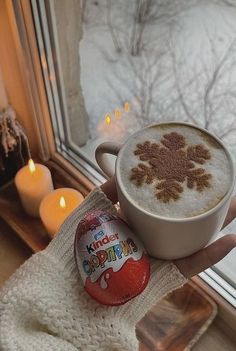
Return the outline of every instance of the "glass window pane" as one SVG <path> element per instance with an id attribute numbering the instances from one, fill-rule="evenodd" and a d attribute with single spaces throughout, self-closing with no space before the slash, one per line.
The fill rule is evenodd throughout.
<path id="1" fill-rule="evenodd" d="M 89 118 L 89 140 L 85 148 L 87 152 L 99 140 L 125 140 L 127 136 L 142 127 L 155 122 L 173 120 L 192 122 L 213 132 L 225 141 L 231 149 L 235 152 L 235 142 L 236 124 L 235 111 L 236 95 L 235 86 L 236 74 L 232 74 L 236 69 L 236 26 L 235 22 L 236 8 L 226 6 L 223 2 L 203 1 L 167 1 L 147 0 L 130 1 L 127 8 L 125 0 L 117 1 L 83 1 L 83 36 L 79 46 L 81 66 L 81 85 Z"/>
<path id="2" fill-rule="evenodd" d="M 86 175 L 95 174 L 98 183 L 102 180 L 94 156 L 96 146 L 103 141 L 112 140 L 124 142 L 129 135 L 147 125 L 164 121 L 186 121 L 202 127 L 212 132 L 224 141 L 236 159 L 236 20 L 236 3 L 222 0 L 207 1 L 183 0 L 118 0 L 48 1 L 42 2 L 31 0 L 39 42 L 43 43 L 41 51 L 42 63 L 46 62 L 45 82 L 53 111 L 52 115 L 58 150 L 78 163 Z M 235 250 L 216 266 L 215 270 L 235 288 L 236 276 Z M 224 232 L 236 232 L 236 223 L 232 223 Z"/>

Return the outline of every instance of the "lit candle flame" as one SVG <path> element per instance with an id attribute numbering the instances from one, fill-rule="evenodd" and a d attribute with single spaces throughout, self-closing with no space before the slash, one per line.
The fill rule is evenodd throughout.
<path id="1" fill-rule="evenodd" d="M 33 160 L 31 159 L 29 159 L 28 164 L 31 175 L 32 174 L 35 172 L 36 168 Z"/>
<path id="2" fill-rule="evenodd" d="M 111 118 L 110 114 L 106 114 L 105 117 L 105 122 L 108 126 L 111 122 Z"/>
<path id="3" fill-rule="evenodd" d="M 63 210 L 66 206 L 65 198 L 62 196 L 61 195 L 59 203 L 61 208 L 63 208 Z"/>
<path id="4" fill-rule="evenodd" d="M 130 106 L 128 102 L 125 102 L 124 107 L 125 112 L 129 112 L 130 110 Z"/>
<path id="5" fill-rule="evenodd" d="M 115 111 L 115 116 L 118 120 L 121 116 L 121 112 L 120 109 L 116 108 Z"/>

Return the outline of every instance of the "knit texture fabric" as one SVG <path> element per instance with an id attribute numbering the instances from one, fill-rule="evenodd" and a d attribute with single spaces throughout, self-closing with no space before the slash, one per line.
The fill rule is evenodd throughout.
<path id="1" fill-rule="evenodd" d="M 85 292 L 75 262 L 73 249 L 75 232 L 79 221 L 91 210 L 98 209 L 115 213 L 115 208 L 99 188 L 92 192 L 64 223 L 56 236 L 45 250 L 34 255 L 17 270 L 7 282 L 0 292 L 0 351 L 7 351 L 88 351 L 92 350 L 101 351 L 133 351 L 138 350 L 138 342 L 135 335 L 135 325 L 157 301 L 171 291 L 183 285 L 187 281 L 172 262 L 151 260 L 151 278 L 146 288 L 140 295 L 121 306 L 105 306 L 98 303 Z"/>

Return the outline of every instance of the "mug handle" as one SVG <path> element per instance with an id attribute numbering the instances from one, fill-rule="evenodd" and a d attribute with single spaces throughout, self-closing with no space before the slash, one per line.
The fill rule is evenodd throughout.
<path id="1" fill-rule="evenodd" d="M 112 177 L 114 174 L 115 173 L 113 167 L 110 166 L 108 161 L 105 156 L 105 154 L 111 154 L 117 156 L 122 146 L 122 144 L 113 142 L 105 142 L 101 144 L 96 148 L 95 155 L 96 160 L 99 166 L 102 170 L 108 177 Z"/>

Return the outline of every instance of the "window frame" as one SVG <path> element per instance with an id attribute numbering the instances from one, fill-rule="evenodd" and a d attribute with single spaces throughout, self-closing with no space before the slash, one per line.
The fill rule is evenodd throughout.
<path id="1" fill-rule="evenodd" d="M 46 83 L 50 86 L 49 82 L 45 82 L 45 75 L 43 73 L 39 51 L 33 19 L 30 1 L 26 0 L 15 0 L 11 2 L 6 1 L 6 4 L 15 42 L 17 58 L 20 62 L 21 74 L 27 83 L 27 95 L 30 97 L 29 102 L 31 111 L 34 111 L 34 117 L 33 122 L 38 133 L 36 144 L 37 156 L 44 162 L 51 160 L 55 162 L 64 169 L 87 189 L 87 192 L 91 191 L 95 186 L 100 184 L 106 179 L 98 173 L 99 180 L 97 182 L 92 176 L 88 177 L 81 172 L 82 167 L 75 161 L 75 157 L 72 152 L 68 155 L 62 147 L 61 152 L 58 152 L 56 143 L 54 139 L 54 134 L 53 125 L 51 119 L 51 112 L 49 108 L 49 98 L 45 88 Z M 27 120 L 22 122 L 27 124 Z M 71 156 L 73 161 L 69 160 Z"/>
<path id="2" fill-rule="evenodd" d="M 52 128 L 54 132 L 55 144 L 56 152 L 62 155 L 65 159 L 69 161 L 78 169 L 95 185 L 99 185 L 107 179 L 102 174 L 101 170 L 97 167 L 88 159 L 83 151 L 71 140 L 70 135 L 69 119 L 67 114 L 65 92 L 63 89 L 63 84 L 62 69 L 59 57 L 59 46 L 57 38 L 55 35 L 52 41 L 49 34 L 49 30 L 56 32 L 55 21 L 53 23 L 53 17 L 54 13 L 51 2 L 47 0 L 40 2 L 36 0 L 31 0 L 31 8 L 34 14 L 38 14 L 38 20 L 34 22 L 36 39 L 38 43 L 38 48 L 41 60 L 41 65 L 46 91 L 51 117 Z M 50 80 L 50 75 L 54 76 L 56 80 Z M 49 16 L 47 16 L 46 11 L 49 12 Z M 56 53 L 56 61 L 54 53 Z"/>

